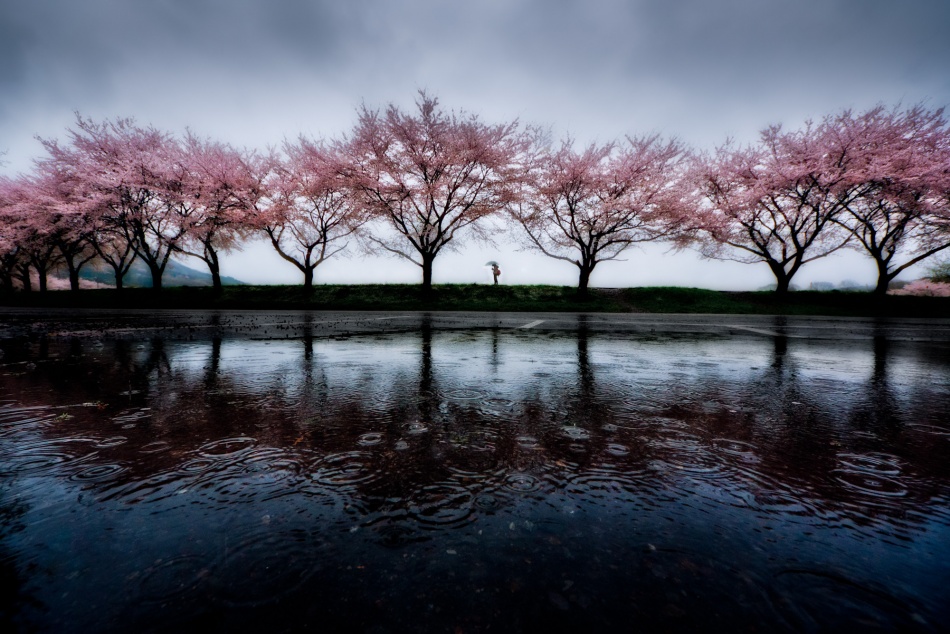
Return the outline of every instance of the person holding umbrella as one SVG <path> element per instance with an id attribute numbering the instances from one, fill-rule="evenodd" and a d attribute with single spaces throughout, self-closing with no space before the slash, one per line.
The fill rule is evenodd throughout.
<path id="1" fill-rule="evenodd" d="M 501 274 L 501 269 L 496 261 L 490 261 L 486 263 L 486 266 L 490 266 L 492 269 L 492 273 L 495 286 L 498 284 L 498 279 Z"/>

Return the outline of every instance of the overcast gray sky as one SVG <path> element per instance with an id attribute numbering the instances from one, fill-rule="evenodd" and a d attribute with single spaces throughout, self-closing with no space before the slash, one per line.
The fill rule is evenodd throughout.
<path id="1" fill-rule="evenodd" d="M 557 137 L 568 133 L 583 142 L 651 132 L 678 137 L 697 148 L 712 147 L 728 137 L 751 141 L 761 127 L 778 121 L 790 127 L 841 109 L 924 102 L 932 108 L 950 105 L 950 3 L 946 0 L 601 0 L 367 1 L 240 0 L 5 0 L 0 6 L 0 150 L 6 149 L 4 174 L 26 171 L 42 150 L 33 137 L 60 137 L 77 112 L 98 119 L 125 116 L 172 131 L 193 130 L 240 146 L 263 147 L 303 134 L 332 137 L 347 131 L 361 102 L 380 107 L 391 101 L 410 107 L 420 87 L 438 96 L 445 107 L 475 112 L 488 122 L 514 118 L 551 128 Z M 631 250 L 625 262 L 606 263 L 593 274 L 594 285 L 682 284 L 721 288 L 755 288 L 772 280 L 766 266 L 703 262 L 691 254 Z M 508 283 L 573 283 L 577 274 L 570 265 L 519 252 L 512 245 L 474 246 L 436 261 L 435 281 L 490 281 L 484 260 L 499 259 Z M 351 255 L 318 269 L 317 281 L 417 281 L 419 269 L 406 262 Z M 298 273 L 260 244 L 228 258 L 223 271 L 247 281 L 297 281 Z M 797 279 L 801 285 L 815 280 L 872 282 L 874 268 L 856 252 L 805 267 Z"/>

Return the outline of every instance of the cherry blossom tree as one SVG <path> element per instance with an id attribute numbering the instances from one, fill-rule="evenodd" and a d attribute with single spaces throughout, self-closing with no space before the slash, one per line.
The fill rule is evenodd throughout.
<path id="1" fill-rule="evenodd" d="M 431 289 L 433 263 L 443 249 L 456 247 L 460 231 L 479 239 L 488 239 L 488 230 L 483 220 L 500 212 L 512 203 L 534 146 L 535 133 L 516 122 L 493 125 L 484 124 L 475 115 L 441 111 L 437 99 L 420 91 L 416 113 L 408 114 L 391 104 L 383 113 L 362 107 L 348 144 L 351 159 L 349 180 L 374 220 L 370 230 L 361 233 L 368 246 L 407 259 L 421 268 L 423 289 Z"/>
<path id="2" fill-rule="evenodd" d="M 681 177 L 685 154 L 683 146 L 675 141 L 664 141 L 655 135 L 628 139 L 624 144 L 589 145 L 584 151 L 576 151 L 571 140 L 565 141 L 559 148 L 544 155 L 519 204 L 513 207 L 512 217 L 523 229 L 529 246 L 552 258 L 572 263 L 579 269 L 578 293 L 587 295 L 591 273 L 600 262 L 615 260 L 631 245 L 671 237 L 681 226 L 681 197 L 678 182 Z"/>
<path id="3" fill-rule="evenodd" d="M 17 269 L 18 255 L 17 249 L 9 244 L 5 235 L 0 234 L 0 288 L 7 293 L 12 293 L 14 290 L 14 280 Z"/>
<path id="4" fill-rule="evenodd" d="M 311 289 L 316 268 L 329 258 L 346 248 L 348 239 L 366 220 L 367 216 L 347 183 L 345 158 L 338 146 L 301 138 L 295 143 L 287 143 L 284 149 L 286 158 L 275 165 L 269 184 L 270 199 L 269 204 L 259 218 L 260 225 L 280 257 L 292 264 L 303 273 L 305 289 Z"/>
<path id="5" fill-rule="evenodd" d="M 107 237 L 107 241 L 96 240 L 100 255 L 115 269 L 118 287 L 131 262 L 127 255 L 129 250 L 146 264 L 151 272 L 153 289 L 161 290 L 162 276 L 170 257 L 177 249 L 189 229 L 193 206 L 185 190 L 186 176 L 179 146 L 171 136 L 152 127 L 139 127 L 130 119 L 120 119 L 99 123 L 78 116 L 75 126 L 68 131 L 69 144 L 64 146 L 53 140 L 41 140 L 50 156 L 50 161 L 68 166 L 89 188 L 88 204 L 99 214 L 93 221 Z"/>
<path id="6" fill-rule="evenodd" d="M 48 184 L 47 191 L 60 200 L 60 207 L 68 218 L 70 240 L 61 245 L 70 254 L 65 257 L 69 271 L 71 288 L 78 288 L 79 269 L 88 261 L 86 247 L 113 269 L 116 289 L 122 290 L 124 277 L 133 263 L 135 256 L 119 197 L 119 188 L 107 180 L 116 174 L 109 171 L 105 158 L 109 152 L 106 145 L 87 144 L 84 138 L 79 143 L 62 144 L 54 140 L 39 139 L 47 151 L 47 156 L 36 161 L 37 172 L 45 175 L 44 179 Z M 74 138 L 78 132 L 70 131 Z"/>
<path id="7" fill-rule="evenodd" d="M 223 143 L 201 139 L 190 133 L 184 139 L 182 158 L 184 167 L 183 190 L 190 204 L 194 206 L 189 229 L 176 247 L 183 253 L 198 258 L 207 265 L 212 277 L 212 286 L 216 292 L 221 292 L 220 254 L 236 249 L 253 228 L 252 215 L 266 193 L 265 180 L 267 171 L 262 158 L 252 153 L 242 153 Z"/>
<path id="8" fill-rule="evenodd" d="M 152 197 L 151 204 L 138 208 L 126 219 L 131 231 L 133 252 L 149 267 L 152 279 L 152 289 L 161 291 L 163 274 L 172 255 L 182 250 L 189 233 L 197 221 L 202 201 L 194 196 L 192 187 L 193 181 L 189 163 L 180 145 L 170 136 L 163 135 L 160 140 L 145 156 L 138 157 L 154 171 L 139 184 L 151 188 Z M 148 130 L 157 135 L 157 131 Z"/>
<path id="9" fill-rule="evenodd" d="M 103 214 L 95 217 L 93 221 L 95 224 L 92 235 L 92 244 L 99 258 L 112 269 L 116 290 L 122 291 L 124 287 L 124 279 L 135 260 L 135 254 L 132 248 L 132 244 L 126 237 L 122 228 L 114 223 L 115 217 L 107 214 Z"/>
<path id="10" fill-rule="evenodd" d="M 838 231 L 834 221 L 854 195 L 854 191 L 845 186 L 849 168 L 847 156 L 830 150 L 827 126 L 809 124 L 799 131 L 786 131 L 776 125 L 763 130 L 758 144 L 743 148 L 727 144 L 711 155 L 702 155 L 695 160 L 692 170 L 692 178 L 698 198 L 691 225 L 698 232 L 700 251 L 706 257 L 751 263 L 765 262 L 776 278 L 776 292 L 786 293 L 794 276 L 804 264 L 829 255 L 844 247 L 850 238 L 847 233 Z"/>
<path id="11" fill-rule="evenodd" d="M 0 286 L 8 293 L 14 290 L 14 279 L 18 273 L 18 266 L 22 259 L 22 251 L 19 246 L 16 233 L 16 222 L 12 210 L 12 205 L 15 183 L 9 178 L 0 178 Z"/>
<path id="12" fill-rule="evenodd" d="M 44 213 L 44 218 L 38 221 L 48 224 L 49 238 L 59 252 L 61 262 L 66 265 L 71 291 L 78 291 L 81 268 L 97 256 L 94 246 L 94 225 L 90 222 L 86 183 L 64 165 L 53 162 L 36 161 L 32 195 L 34 208 L 33 213 Z"/>
<path id="13" fill-rule="evenodd" d="M 20 256 L 16 261 L 23 288 L 26 292 L 32 289 L 30 269 L 36 270 L 40 292 L 47 292 L 49 275 L 61 262 L 55 239 L 54 216 L 56 202 L 43 191 L 42 185 L 35 176 L 21 176 L 9 183 L 4 194 L 3 223 L 7 228 Z"/>
<path id="14" fill-rule="evenodd" d="M 845 201 L 845 212 L 837 219 L 873 259 L 879 273 L 874 293 L 881 295 L 886 293 L 890 282 L 903 271 L 929 257 L 950 247 L 950 129 L 941 109 L 929 110 L 919 104 L 905 110 L 877 107 L 858 115 L 845 111 L 831 120 L 836 143 L 836 152 L 849 156 L 852 167 L 849 177 L 849 189 L 858 194 Z"/>

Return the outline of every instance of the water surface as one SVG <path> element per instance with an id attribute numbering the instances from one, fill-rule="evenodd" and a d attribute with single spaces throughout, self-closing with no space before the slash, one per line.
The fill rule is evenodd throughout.
<path id="1" fill-rule="evenodd" d="M 9 590 L 0 597 L 0 618 L 19 629 L 51 631 L 151 631 L 183 628 L 360 631 L 715 630 L 728 631 L 940 631 L 950 628 L 950 342 L 945 324 L 808 321 L 778 318 L 672 326 L 670 319 L 610 327 L 606 317 L 560 316 L 528 329 L 526 317 L 327 316 L 318 313 L 139 315 L 89 313 L 39 320 L 35 314 L 7 314 L 0 341 L 0 577 Z"/>

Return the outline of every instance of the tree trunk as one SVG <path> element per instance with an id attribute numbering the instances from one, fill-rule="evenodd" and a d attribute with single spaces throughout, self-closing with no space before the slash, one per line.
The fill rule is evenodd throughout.
<path id="1" fill-rule="evenodd" d="M 40 293 L 46 293 L 48 289 L 48 272 L 46 268 L 37 268 L 38 276 L 39 289 Z"/>
<path id="2" fill-rule="evenodd" d="M 579 269 L 578 296 L 585 298 L 589 296 L 589 282 L 592 271 L 592 267 L 581 266 Z"/>
<path id="3" fill-rule="evenodd" d="M 80 290 L 79 286 L 80 272 L 82 267 L 92 258 L 82 250 L 73 248 L 68 244 L 60 243 L 58 248 L 67 267 L 70 286 L 70 291 L 75 292 Z"/>
<path id="4" fill-rule="evenodd" d="M 873 295 L 880 297 L 885 296 L 888 290 L 890 281 L 894 278 L 885 274 L 881 274 L 878 278 L 876 285 L 873 291 Z"/>
<path id="5" fill-rule="evenodd" d="M 19 275 L 23 292 L 32 292 L 32 283 L 30 273 L 30 265 L 23 265 L 19 267 Z"/>
<path id="6" fill-rule="evenodd" d="M 784 295 L 788 293 L 792 276 L 792 274 L 786 272 L 783 264 L 773 261 L 767 261 L 768 264 L 772 272 L 776 279 L 776 287 L 775 292 L 779 295 Z"/>
<path id="7" fill-rule="evenodd" d="M 149 263 L 149 267 L 152 279 L 152 288 L 154 292 L 160 292 L 162 289 L 162 282 L 163 272 L 162 268 L 154 264 Z"/>
<path id="8" fill-rule="evenodd" d="M 122 291 L 124 284 L 124 277 L 125 273 L 118 268 L 114 268 L 115 285 L 116 291 Z"/>
<path id="9" fill-rule="evenodd" d="M 220 265 L 216 251 L 206 244 L 205 249 L 206 258 L 205 259 L 212 277 L 212 287 L 215 294 L 221 294 L 223 290 L 223 286 L 220 273 Z"/>
<path id="10" fill-rule="evenodd" d="M 308 291 L 312 290 L 313 286 L 314 268 L 309 267 L 305 267 L 303 272 L 304 274 L 304 289 Z"/>
<path id="11" fill-rule="evenodd" d="M 873 291 L 873 295 L 880 297 L 886 295 L 890 283 L 896 275 L 888 272 L 888 263 L 883 260 L 883 258 L 875 257 L 878 270 L 878 277 L 876 285 Z"/>
<path id="12" fill-rule="evenodd" d="M 432 277 L 434 257 L 430 256 L 424 254 L 422 260 L 422 271 L 423 275 L 422 284 L 422 289 L 425 293 L 431 291 L 432 287 Z"/>

